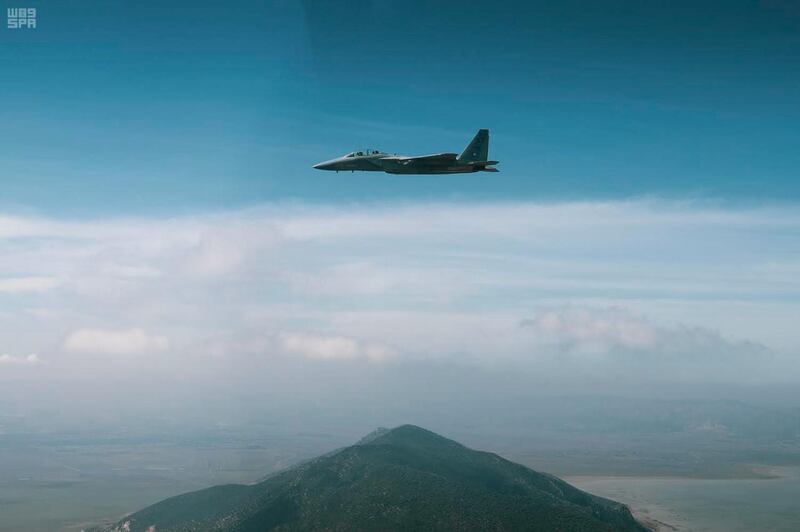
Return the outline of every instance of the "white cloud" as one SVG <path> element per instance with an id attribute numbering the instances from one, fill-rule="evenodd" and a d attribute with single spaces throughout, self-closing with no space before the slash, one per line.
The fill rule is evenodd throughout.
<path id="1" fill-rule="evenodd" d="M 609 351 L 616 348 L 636 350 L 654 349 L 661 338 L 662 332 L 645 319 L 616 308 L 597 309 L 582 307 L 566 307 L 555 309 L 542 309 L 534 317 L 522 320 L 521 326 L 532 333 L 541 344 L 572 348 L 581 351 Z"/>
<path id="2" fill-rule="evenodd" d="M 30 354 L 26 356 L 15 356 L 7 354 L 0 354 L 0 365 L 32 365 L 39 364 L 41 361 L 37 354 Z"/>
<path id="3" fill-rule="evenodd" d="M 397 348 L 400 357 L 417 361 L 454 362 L 471 364 L 476 366 L 546 372 L 563 377 L 571 371 L 592 372 L 596 376 L 609 375 L 627 368 L 643 377 L 675 378 L 691 368 L 697 372 L 697 378 L 723 377 L 736 381 L 764 378 L 767 372 L 774 374 L 781 366 L 774 352 L 760 343 L 739 339 L 734 335 L 724 335 L 710 328 L 666 323 L 621 307 L 564 305 L 560 306 L 543 306 L 524 317 L 514 312 L 446 312 L 433 309 L 401 312 L 358 312 L 337 314 L 330 322 L 331 328 L 348 337 L 358 336 L 369 341 L 382 341 Z M 750 371 L 766 361 L 762 371 Z"/>
<path id="4" fill-rule="evenodd" d="M 758 342 L 729 338 L 711 329 L 695 326 L 661 324 L 618 307 L 579 307 L 543 308 L 531 318 L 523 319 L 520 324 L 523 352 L 528 353 L 532 361 L 544 364 L 553 375 L 579 374 L 596 378 L 616 378 L 622 386 L 626 380 L 638 382 L 756 382 L 779 379 L 782 371 L 794 363 Z"/>
<path id="5" fill-rule="evenodd" d="M 45 292 L 57 287 L 59 283 L 57 279 L 52 277 L 13 277 L 9 278 L 4 278 L 0 279 L 0 293 L 6 293 L 10 294 L 34 292 Z"/>
<path id="6" fill-rule="evenodd" d="M 166 337 L 154 335 L 150 335 L 140 328 L 131 329 L 79 329 L 69 334 L 63 344 L 64 349 L 71 352 L 97 354 L 133 354 L 167 350 L 170 344 Z"/>
<path id="7" fill-rule="evenodd" d="M 201 236 L 197 244 L 187 251 L 186 264 L 187 270 L 194 275 L 211 277 L 231 274 L 241 266 L 245 256 L 246 242 L 237 242 L 242 236 L 238 234 L 215 234 L 211 232 Z"/>
<path id="8" fill-rule="evenodd" d="M 363 359 L 373 362 L 383 361 L 393 356 L 394 352 L 391 348 L 378 343 L 362 342 L 352 338 L 340 336 L 330 336 L 307 334 L 284 334 L 282 338 L 282 344 L 285 350 L 291 353 L 298 354 L 309 359 L 332 361 Z"/>

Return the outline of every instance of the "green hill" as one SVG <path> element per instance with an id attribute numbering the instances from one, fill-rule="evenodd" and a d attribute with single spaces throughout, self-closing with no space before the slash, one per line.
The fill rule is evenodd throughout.
<path id="1" fill-rule="evenodd" d="M 106 530 L 145 531 L 153 525 L 157 532 L 178 531 L 212 531 L 257 532 L 270 530 L 301 531 L 413 530 L 442 531 L 465 530 L 642 531 L 646 529 L 634 520 L 625 505 L 587 494 L 550 475 L 539 473 L 490 453 L 472 450 L 417 426 L 406 425 L 391 430 L 376 431 L 357 444 L 304 463 L 252 485 L 230 485 L 218 486 L 170 498 L 133 514 Z"/>

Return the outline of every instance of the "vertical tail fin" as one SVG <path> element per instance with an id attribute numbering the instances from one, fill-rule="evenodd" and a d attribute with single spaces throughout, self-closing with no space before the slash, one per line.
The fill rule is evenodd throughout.
<path id="1" fill-rule="evenodd" d="M 458 160 L 463 162 L 482 161 L 488 161 L 489 133 L 489 129 L 480 129 L 470 143 L 459 156 Z"/>

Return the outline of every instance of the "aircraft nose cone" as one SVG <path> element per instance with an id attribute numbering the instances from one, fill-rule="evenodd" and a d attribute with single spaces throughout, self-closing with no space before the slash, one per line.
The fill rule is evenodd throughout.
<path id="1" fill-rule="evenodd" d="M 337 159 L 326 160 L 313 165 L 313 169 L 326 170 L 339 170 L 343 161 L 343 158 L 335 158 Z"/>

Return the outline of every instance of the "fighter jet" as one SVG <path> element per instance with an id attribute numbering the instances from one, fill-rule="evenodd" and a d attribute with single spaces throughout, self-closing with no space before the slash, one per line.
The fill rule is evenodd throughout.
<path id="1" fill-rule="evenodd" d="M 499 172 L 491 166 L 500 163 L 488 159 L 489 133 L 488 129 L 480 129 L 473 139 L 460 155 L 455 153 L 442 153 L 420 156 L 407 156 L 395 155 L 371 149 L 352 152 L 341 157 L 316 164 L 313 168 L 323 170 L 346 171 L 381 171 L 392 174 L 434 174 L 469 173 L 481 171 L 492 172 Z"/>

